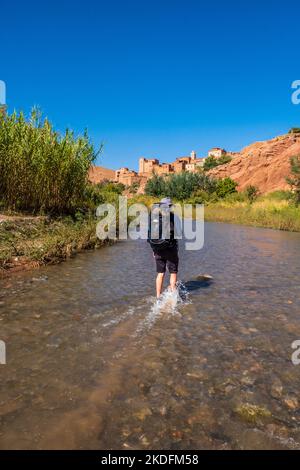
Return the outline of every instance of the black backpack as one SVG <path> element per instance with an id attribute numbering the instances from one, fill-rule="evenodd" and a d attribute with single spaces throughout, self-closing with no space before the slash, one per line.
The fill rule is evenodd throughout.
<path id="1" fill-rule="evenodd" d="M 174 212 L 170 208 L 171 206 L 167 207 L 164 205 L 159 204 L 155 204 L 152 208 L 149 215 L 148 236 L 147 240 L 154 252 L 159 252 L 172 247 L 177 246 L 177 241 L 174 237 Z M 170 238 L 163 238 L 163 229 L 167 227 L 168 223 L 170 223 Z M 155 212 L 152 210 L 155 209 Z"/>

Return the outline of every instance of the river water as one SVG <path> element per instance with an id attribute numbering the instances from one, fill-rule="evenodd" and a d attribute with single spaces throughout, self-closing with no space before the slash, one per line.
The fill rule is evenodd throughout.
<path id="1" fill-rule="evenodd" d="M 300 234 L 222 224 L 207 223 L 205 229 L 205 247 L 200 251 L 181 252 L 180 278 L 187 285 L 188 297 L 175 306 L 168 303 L 162 308 L 156 308 L 154 293 L 154 262 L 148 245 L 141 241 L 122 242 L 99 250 L 80 254 L 66 263 L 16 275 L 10 279 L 0 281 L 0 339 L 6 342 L 7 365 L 0 365 L 0 449 L 197 449 L 300 448 L 300 366 L 293 366 L 291 342 L 300 339 Z M 195 276 L 206 272 L 214 278 L 209 282 L 198 282 Z"/>

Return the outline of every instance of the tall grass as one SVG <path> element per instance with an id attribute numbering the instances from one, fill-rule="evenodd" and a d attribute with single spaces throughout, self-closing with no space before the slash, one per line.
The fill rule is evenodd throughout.
<path id="1" fill-rule="evenodd" d="M 96 156 L 94 149 L 89 140 L 87 133 L 79 137 L 75 137 L 72 131 L 66 130 L 64 134 L 60 134 L 54 130 L 48 119 L 43 119 L 39 111 L 34 109 L 27 120 L 22 112 L 0 117 L 0 202 L 3 207 L 15 210 L 23 210 L 35 212 L 70 213 L 82 204 L 87 184 L 88 171 Z"/>
<path id="2" fill-rule="evenodd" d="M 230 198 L 209 205 L 205 207 L 205 219 L 208 221 L 214 221 L 232 223 L 257 226 L 289 231 L 295 231 L 300 232 L 300 208 L 293 205 L 290 201 L 291 195 L 287 192 L 285 196 L 283 192 L 278 192 L 260 197 L 252 204 L 242 200 L 231 201 Z"/>

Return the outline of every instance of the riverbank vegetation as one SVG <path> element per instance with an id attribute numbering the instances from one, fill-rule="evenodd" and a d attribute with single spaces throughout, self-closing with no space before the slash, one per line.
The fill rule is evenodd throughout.
<path id="1" fill-rule="evenodd" d="M 300 207 L 295 205 L 292 201 L 293 197 L 292 193 L 279 191 L 263 196 L 258 196 L 254 202 L 247 200 L 247 195 L 240 195 L 236 198 L 226 198 L 215 203 L 206 205 L 205 210 L 205 220 L 210 221 L 232 223 L 283 230 L 300 232 Z"/>
<path id="2" fill-rule="evenodd" d="M 33 110 L 27 120 L 22 112 L 0 116 L 0 214 L 0 272 L 3 273 L 23 267 L 57 262 L 70 256 L 81 249 L 97 247 L 103 245 L 96 237 L 96 223 L 95 210 L 98 204 L 107 200 L 111 201 L 122 192 L 123 187 L 106 184 L 94 186 L 88 182 L 88 171 L 100 151 L 95 151 L 86 132 L 81 136 L 76 137 L 72 131 L 67 130 L 62 134 L 56 131 L 47 119 L 43 119 L 39 110 Z"/>
<path id="3" fill-rule="evenodd" d="M 1 206 L 7 209 L 26 211 L 33 213 L 43 213 L 59 214 L 74 213 L 78 207 L 82 207 L 85 203 L 88 171 L 97 155 L 85 132 L 83 136 L 75 137 L 73 132 L 67 129 L 63 134 L 56 132 L 49 121 L 43 118 L 38 110 L 33 110 L 27 120 L 23 113 L 8 115 L 0 118 L 0 194 Z"/>
<path id="4" fill-rule="evenodd" d="M 203 193 L 199 199 L 195 198 L 178 201 L 175 197 L 173 201 L 181 204 L 188 203 L 203 203 L 205 207 L 205 220 L 212 222 L 220 222 L 237 224 L 269 228 L 288 231 L 300 232 L 300 207 L 295 205 L 293 192 L 287 191 L 278 191 L 265 195 L 258 195 L 253 199 L 252 191 L 246 191 L 237 193 L 233 193 L 221 199 L 217 199 L 205 200 Z M 161 198 L 144 195 L 139 195 L 129 200 L 131 205 L 136 202 L 145 204 L 149 207 L 155 202 L 159 201 Z"/>
<path id="5" fill-rule="evenodd" d="M 9 272 L 35 267 L 46 264 L 53 264 L 65 260 L 81 250 L 96 248 L 108 243 L 100 240 L 96 237 L 96 221 L 94 217 L 87 218 L 76 220 L 70 217 L 51 218 L 37 216 L 39 217 L 25 217 L 13 218 L 2 221 L 0 225 L 0 241 L 1 245 L 0 254 L 0 276 L 4 276 Z"/>
<path id="6" fill-rule="evenodd" d="M 300 194 L 300 157 L 293 157 L 291 161 L 291 176 L 289 180 L 291 187 L 291 191 L 278 191 L 265 195 L 261 195 L 255 186 L 249 186 L 242 192 L 237 192 L 237 184 L 231 178 L 215 179 L 204 173 L 194 174 L 185 173 L 174 175 L 165 179 L 155 175 L 146 185 L 146 192 L 148 196 L 159 200 L 162 196 L 169 195 L 177 202 L 181 203 L 200 204 L 205 204 L 205 219 L 209 221 L 233 223 L 291 231 L 300 231 L 300 207 L 298 198 Z"/>

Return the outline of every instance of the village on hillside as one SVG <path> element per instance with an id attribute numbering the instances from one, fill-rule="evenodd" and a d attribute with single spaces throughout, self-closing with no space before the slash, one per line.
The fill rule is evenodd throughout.
<path id="1" fill-rule="evenodd" d="M 123 184 L 126 186 L 131 186 L 135 184 L 143 185 L 150 178 L 155 174 L 161 176 L 165 176 L 169 174 L 180 173 L 184 171 L 194 173 L 203 167 L 207 157 L 220 158 L 226 155 L 233 156 L 235 152 L 228 152 L 224 149 L 219 147 L 214 147 L 208 151 L 207 156 L 198 158 L 196 152 L 192 151 L 189 156 L 185 156 L 177 157 L 172 163 L 160 163 L 159 159 L 155 158 L 139 158 L 139 163 L 138 172 L 127 167 L 122 167 L 114 172 L 105 168 L 96 166 L 91 169 L 90 176 L 90 180 L 94 183 L 98 183 L 106 179 L 113 180 L 114 182 Z"/>
<path id="2" fill-rule="evenodd" d="M 180 173 L 184 171 L 191 172 L 196 172 L 198 169 L 203 167 L 207 157 L 197 158 L 197 153 L 193 150 L 189 156 L 177 157 L 172 163 L 160 163 L 158 159 L 154 158 L 149 159 L 142 157 L 139 160 L 139 167 L 138 172 L 131 170 L 126 167 L 121 168 L 115 172 L 115 181 L 130 187 L 134 183 L 143 183 L 153 176 L 153 174 L 160 175 L 162 176 L 174 173 Z M 222 156 L 227 154 L 226 150 L 218 147 L 214 147 L 208 152 L 208 156 L 219 158 Z"/>

